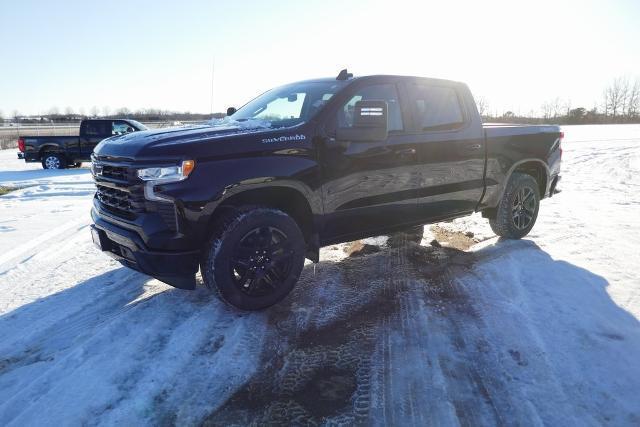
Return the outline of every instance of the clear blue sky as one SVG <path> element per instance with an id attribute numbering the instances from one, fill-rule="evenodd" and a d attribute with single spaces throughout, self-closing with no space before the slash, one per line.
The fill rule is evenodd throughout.
<path id="1" fill-rule="evenodd" d="M 185 0 L 167 3 L 158 1 L 0 1 L 0 37 L 2 49 L 0 71 L 0 110 L 8 117 L 15 109 L 24 114 L 45 113 L 55 106 L 61 111 L 68 107 L 89 112 L 92 106 L 133 109 L 150 107 L 195 112 L 210 112 L 212 62 L 215 55 L 214 111 L 239 105 L 272 86 L 296 80 L 334 75 L 345 66 L 356 74 L 408 74 L 449 78 L 467 82 L 475 93 L 486 97 L 492 109 L 526 112 L 555 97 L 571 98 L 573 106 L 593 107 L 607 83 L 616 76 L 640 77 L 640 0 L 527 1 L 503 0 L 468 1 L 306 1 L 282 2 Z"/>

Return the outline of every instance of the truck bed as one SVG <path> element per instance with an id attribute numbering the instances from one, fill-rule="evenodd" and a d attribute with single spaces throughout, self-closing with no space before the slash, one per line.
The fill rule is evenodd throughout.
<path id="1" fill-rule="evenodd" d="M 547 133 L 560 133 L 560 127 L 555 125 L 533 125 L 523 124 L 501 123 L 484 123 L 483 128 L 488 139 L 490 138 L 510 136 L 521 135 L 519 136 Z"/>

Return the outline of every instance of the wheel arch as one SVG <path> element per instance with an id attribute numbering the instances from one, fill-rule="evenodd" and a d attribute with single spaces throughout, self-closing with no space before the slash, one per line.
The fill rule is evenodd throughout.
<path id="1" fill-rule="evenodd" d="M 513 174 L 514 173 L 524 173 L 533 177 L 536 181 L 538 185 L 540 193 L 540 197 L 544 198 L 547 192 L 547 187 L 549 182 L 550 172 L 548 166 L 542 161 L 538 159 L 527 159 L 516 163 L 512 167 L 505 181 L 505 185 L 502 192 L 503 195 L 506 188 L 506 184 Z"/>
<path id="2" fill-rule="evenodd" d="M 229 194 L 218 202 L 210 217 L 209 226 L 211 232 L 216 225 L 216 219 L 223 216 L 225 211 L 243 206 L 252 205 L 277 209 L 286 213 L 294 219 L 303 233 L 307 246 L 314 247 L 317 243 L 317 229 L 314 218 L 315 218 L 313 204 L 301 189 L 281 183 L 277 185 L 273 185 L 242 189 Z"/>
<path id="3" fill-rule="evenodd" d="M 491 218 L 495 217 L 496 209 L 507 188 L 507 184 L 514 173 L 524 173 L 533 177 L 538 184 L 541 199 L 545 198 L 550 179 L 550 172 L 548 167 L 542 160 L 534 158 L 527 158 L 514 163 L 507 171 L 504 176 L 504 180 L 500 184 L 499 191 L 490 198 L 491 202 L 486 203 L 480 210 L 484 217 Z"/>
<path id="4" fill-rule="evenodd" d="M 46 144 L 45 144 L 39 148 L 38 152 L 39 156 L 39 159 L 42 160 L 43 155 L 46 153 L 51 152 L 55 152 L 55 153 L 60 155 L 64 155 L 59 145 L 50 143 Z"/>

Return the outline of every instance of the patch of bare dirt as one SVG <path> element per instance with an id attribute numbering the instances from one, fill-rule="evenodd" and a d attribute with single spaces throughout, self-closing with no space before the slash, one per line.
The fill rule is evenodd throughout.
<path id="1" fill-rule="evenodd" d="M 4 186 L 0 186 L 0 196 L 7 194 L 20 188 L 17 187 L 12 187 Z"/>
<path id="2" fill-rule="evenodd" d="M 436 240 L 440 245 L 445 246 L 463 251 L 467 250 L 479 241 L 474 237 L 473 233 L 469 232 L 453 231 L 445 229 L 437 225 L 432 225 L 430 229 Z"/>
<path id="3" fill-rule="evenodd" d="M 357 257 L 371 254 L 376 253 L 380 251 L 380 247 L 378 246 L 364 243 L 360 240 L 349 242 L 349 243 L 345 245 L 344 250 L 346 254 L 350 257 Z"/>

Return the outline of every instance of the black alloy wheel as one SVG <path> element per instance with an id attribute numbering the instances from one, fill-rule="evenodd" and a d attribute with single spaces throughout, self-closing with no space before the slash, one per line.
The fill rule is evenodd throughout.
<path id="1" fill-rule="evenodd" d="M 540 186 L 533 176 L 519 172 L 514 172 L 509 179 L 505 190 L 495 212 L 495 216 L 489 218 L 489 222 L 492 229 L 498 236 L 510 239 L 520 239 L 529 233 L 535 224 L 538 215 L 540 202 Z"/>
<path id="2" fill-rule="evenodd" d="M 533 190 L 527 187 L 522 187 L 515 195 L 512 208 L 512 217 L 515 227 L 519 230 L 525 230 L 532 222 L 535 214 L 537 205 L 536 202 L 536 197 Z"/>
<path id="3" fill-rule="evenodd" d="M 285 298 L 295 286 L 303 269 L 306 250 L 306 244 L 304 236 L 296 221 L 283 211 L 266 207 L 244 206 L 232 209 L 217 219 L 218 223 L 210 239 L 203 249 L 200 268 L 204 285 L 211 290 L 217 290 L 218 295 L 227 303 L 243 310 L 259 310 L 273 305 Z"/>
<path id="4" fill-rule="evenodd" d="M 287 235 L 277 227 L 263 226 L 251 230 L 238 242 L 232 256 L 230 266 L 233 279 L 237 287 L 248 296 L 255 297 L 265 296 L 276 291 L 290 274 L 292 266 L 291 257 L 294 252 Z"/>

